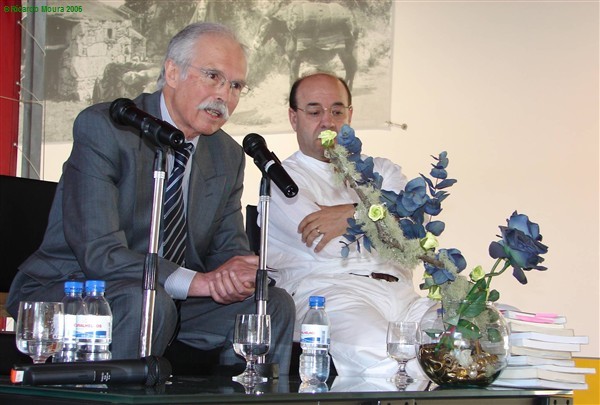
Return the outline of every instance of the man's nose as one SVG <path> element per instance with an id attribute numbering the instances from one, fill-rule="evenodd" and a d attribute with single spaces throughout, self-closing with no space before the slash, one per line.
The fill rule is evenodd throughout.
<path id="1" fill-rule="evenodd" d="M 224 101 L 227 102 L 232 95 L 232 89 L 229 83 L 229 82 L 226 81 L 221 85 L 216 88 L 216 91 L 219 99 Z"/>
<path id="2" fill-rule="evenodd" d="M 326 110 L 323 114 L 321 121 L 321 124 L 323 128 L 332 129 L 330 128 L 335 128 L 335 123 L 333 119 L 333 117 L 330 111 Z"/>

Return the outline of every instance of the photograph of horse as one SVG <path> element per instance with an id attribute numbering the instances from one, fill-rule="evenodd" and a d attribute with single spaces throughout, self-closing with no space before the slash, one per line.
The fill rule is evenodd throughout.
<path id="1" fill-rule="evenodd" d="M 258 31 L 252 47 L 255 52 L 260 56 L 260 50 L 269 40 L 274 40 L 278 46 L 278 50 L 283 54 L 288 63 L 290 84 L 299 76 L 300 66 L 304 63 L 321 66 L 337 56 L 343 65 L 345 79 L 351 89 L 357 69 L 356 45 L 359 31 L 354 14 L 351 10 L 337 3 L 313 3 L 295 2 L 266 13 L 260 20 Z"/>

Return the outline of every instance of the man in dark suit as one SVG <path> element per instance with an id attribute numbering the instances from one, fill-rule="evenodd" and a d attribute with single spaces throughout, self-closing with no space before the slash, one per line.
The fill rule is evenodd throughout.
<path id="1" fill-rule="evenodd" d="M 222 347 L 221 365 L 242 362 L 231 349 L 235 314 L 255 312 L 254 287 L 258 258 L 251 253 L 244 230 L 240 198 L 242 193 L 245 160 L 242 148 L 230 136 L 220 129 L 235 109 L 244 90 L 247 71 L 246 57 L 243 47 L 229 29 L 217 24 L 199 23 L 188 26 L 171 40 L 158 82 L 159 92 L 143 94 L 134 100 L 138 108 L 175 125 L 194 147 L 183 173 L 183 193 L 187 224 L 187 237 L 181 262 L 160 258 L 158 264 L 152 354 L 162 355 L 176 328 L 178 313 L 175 302 L 181 299 L 179 340 L 199 349 Z M 134 129 L 114 124 L 109 115 L 109 103 L 88 107 L 75 120 L 73 150 L 65 165 L 50 215 L 48 227 L 41 247 L 21 265 L 10 290 L 8 307 L 14 317 L 20 300 L 60 301 L 63 296 L 63 285 L 66 280 L 100 279 L 106 281 L 106 296 L 113 311 L 113 335 L 111 348 L 113 359 L 137 358 L 140 337 L 143 265 L 148 248 L 153 196 L 155 147 Z M 267 310 L 272 319 L 272 350 L 266 361 L 279 362 L 281 374 L 288 374 L 295 311 L 292 299 L 283 289 L 270 288 Z M 171 150 L 167 159 L 168 172 L 173 171 L 175 159 Z M 162 257 L 166 247 L 161 245 L 159 253 Z M 161 228 L 161 242 L 165 233 L 163 224 Z"/>

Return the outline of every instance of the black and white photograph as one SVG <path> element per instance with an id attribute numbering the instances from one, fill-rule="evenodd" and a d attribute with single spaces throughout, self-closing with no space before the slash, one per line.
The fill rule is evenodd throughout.
<path id="1" fill-rule="evenodd" d="M 46 14 L 46 51 L 44 63 L 45 115 L 44 136 L 46 142 L 71 140 L 71 126 L 76 115 L 86 106 L 123 97 L 131 98 L 142 92 L 153 92 L 169 39 L 187 24 L 202 21 L 218 22 L 231 26 L 246 46 L 249 58 L 248 86 L 252 89 L 240 103 L 236 111 L 224 128 L 234 136 L 253 131 L 269 134 L 290 131 L 287 116 L 287 99 L 290 85 L 299 75 L 319 69 L 331 72 L 345 79 L 353 93 L 353 106 L 367 113 L 358 115 L 354 122 L 354 128 L 385 128 L 390 118 L 391 59 L 392 53 L 392 0 L 349 1 L 245 0 L 204 0 L 192 1 L 150 0 L 87 0 L 82 13 L 53 12 Z M 60 5 L 64 1 L 48 1 L 49 7 Z"/>

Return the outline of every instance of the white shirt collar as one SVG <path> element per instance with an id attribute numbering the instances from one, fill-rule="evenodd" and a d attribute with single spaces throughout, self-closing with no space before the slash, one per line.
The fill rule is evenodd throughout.
<path id="1" fill-rule="evenodd" d="M 163 120 L 167 122 L 176 127 L 178 127 L 177 126 L 171 117 L 168 111 L 163 93 L 161 91 L 160 100 L 160 104 L 161 116 Z M 194 146 L 194 150 L 195 152 L 198 142 L 198 136 L 193 138 L 193 139 L 189 141 L 186 138 L 186 142 L 192 143 Z"/>

